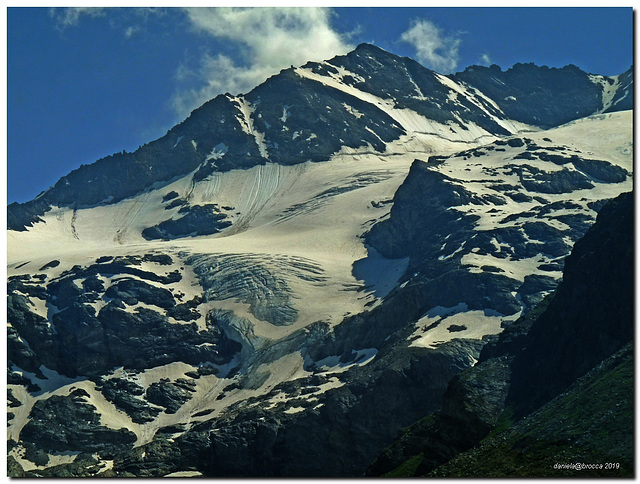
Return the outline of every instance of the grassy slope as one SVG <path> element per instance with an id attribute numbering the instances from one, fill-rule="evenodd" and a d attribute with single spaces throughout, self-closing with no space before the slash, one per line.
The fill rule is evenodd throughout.
<path id="1" fill-rule="evenodd" d="M 630 477 L 634 476 L 633 461 L 633 346 L 629 344 L 580 379 L 565 392 L 532 414 L 502 432 L 493 432 L 476 447 L 456 457 L 430 474 L 435 477 L 599 477 Z M 595 470 L 555 469 L 555 463 L 562 464 L 578 463 L 585 464 L 619 463 L 619 468 Z M 502 422 L 508 425 L 509 419 L 505 418 Z"/>

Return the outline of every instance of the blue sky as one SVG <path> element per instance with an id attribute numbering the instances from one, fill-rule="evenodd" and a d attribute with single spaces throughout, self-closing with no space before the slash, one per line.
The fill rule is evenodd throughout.
<path id="1" fill-rule="evenodd" d="M 118 151 L 133 151 L 141 145 L 160 137 L 202 103 L 222 92 L 244 93 L 283 68 L 346 53 L 362 42 L 372 43 L 394 53 L 411 57 L 441 73 L 457 72 L 472 64 L 499 64 L 504 70 L 521 61 L 558 68 L 571 63 L 590 73 L 616 76 L 632 65 L 632 8 L 375 8 L 355 7 L 345 8 L 270 9 L 144 8 L 8 8 L 7 18 L 7 202 L 27 202 L 76 167 Z"/>

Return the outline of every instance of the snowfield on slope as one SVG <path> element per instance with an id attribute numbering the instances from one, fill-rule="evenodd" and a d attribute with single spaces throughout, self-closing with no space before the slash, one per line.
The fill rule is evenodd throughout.
<path id="1" fill-rule="evenodd" d="M 308 375 L 301 352 L 277 344 L 300 334 L 316 321 L 326 322 L 330 327 L 340 324 L 346 316 L 361 313 L 395 288 L 407 267 L 407 259 L 387 259 L 366 249 L 361 236 L 375 223 L 388 217 L 392 199 L 416 158 L 427 162 L 430 153 L 446 156 L 497 140 L 479 129 L 457 134 L 451 139 L 440 139 L 449 126 L 437 126 L 413 113 L 396 110 L 385 101 L 352 89 L 349 93 L 380 106 L 411 131 L 380 154 L 367 149 L 345 149 L 326 162 L 285 166 L 270 164 L 215 174 L 195 183 L 192 174 L 117 203 L 76 209 L 54 208 L 26 232 L 8 231 L 8 276 L 42 273 L 51 281 L 76 266 L 87 267 L 102 257 L 156 253 L 172 255 L 173 263 L 162 270 L 179 271 L 182 280 L 163 286 L 190 299 L 206 292 L 202 278 L 187 261 L 200 256 L 233 263 L 224 270 L 242 277 L 258 266 L 280 278 L 295 316 L 289 324 L 275 325 L 256 314 L 255 305 L 235 293 L 224 299 L 209 298 L 202 307 L 204 316 L 195 323 L 203 329 L 205 311 L 231 312 L 228 331 L 242 341 L 244 361 L 233 360 L 217 374 L 199 377 L 189 400 L 174 414 L 163 412 L 152 422 L 140 424 L 107 400 L 89 379 L 65 379 L 44 367 L 46 382 L 22 370 L 42 387 L 42 392 L 31 394 L 21 385 L 9 385 L 21 404 L 8 428 L 8 436 L 17 440 L 35 402 L 56 395 L 67 395 L 75 388 L 88 392 L 87 402 L 96 407 L 103 426 L 114 429 L 125 428 L 137 435 L 136 446 L 149 442 L 160 428 L 183 423 L 187 427 L 203 419 L 194 414 L 211 410 L 206 419 L 251 396 L 268 394 L 277 384 Z M 551 130 L 524 133 L 541 146 L 565 146 L 593 159 L 603 160 L 632 172 L 632 112 L 592 116 Z M 469 310 L 464 301 L 452 308 L 433 308 L 417 321 L 411 344 L 431 348 L 454 338 L 478 338 L 500 332 L 503 315 Z M 164 240 L 145 240 L 142 231 L 171 217 L 179 218 L 178 207 L 167 210 L 166 196 L 174 192 L 189 205 L 215 204 L 226 208 L 231 225 L 215 235 L 197 235 Z M 478 158 L 449 158 L 437 169 L 479 196 L 492 193 L 486 185 L 487 169 L 495 174 L 491 181 L 517 185 L 519 178 L 501 172 L 503 165 L 515 162 L 496 151 Z M 544 256 L 518 260 L 474 254 L 465 255 L 464 264 L 479 272 L 486 265 L 497 267 L 519 281 L 532 274 L 540 274 L 539 266 L 550 260 Z M 587 203 L 613 197 L 632 188 L 632 176 L 621 183 L 601 183 L 593 179 L 594 188 L 544 196 L 550 203 L 571 200 L 582 207 L 579 211 L 595 214 Z M 517 203 L 509 199 L 505 205 L 469 205 L 456 208 L 479 216 L 475 230 L 490 230 L 509 215 L 534 209 L 540 202 Z M 176 361 L 132 375 L 117 367 L 111 376 L 138 382 L 145 389 L 164 378 L 174 381 L 197 367 Z M 250 388 L 229 388 L 239 378 L 228 373 L 238 363 L 258 383 Z M 348 367 L 329 358 L 317 362 L 329 373 L 338 373 Z M 56 309 L 33 297 L 35 312 L 51 318 Z M 361 348 L 359 364 L 366 364 L 375 358 L 376 348 Z M 299 74 L 345 90 L 337 79 L 314 78 L 312 73 L 297 69 Z M 541 160 L 526 160 L 528 164 L 548 172 L 560 167 Z M 53 456 L 48 465 L 72 460 L 76 455 Z M 321 391 L 340 385 L 333 379 Z M 368 263 L 367 270 L 354 270 L 356 266 Z M 305 411 L 302 407 L 293 407 L 288 413 Z M 244 118 L 249 119 L 250 109 L 245 104 Z M 428 145 L 427 154 L 414 151 Z M 108 288 L 115 281 L 103 276 Z M 283 396 L 270 398 L 273 405 Z M 14 452 L 21 463 L 27 462 Z"/>

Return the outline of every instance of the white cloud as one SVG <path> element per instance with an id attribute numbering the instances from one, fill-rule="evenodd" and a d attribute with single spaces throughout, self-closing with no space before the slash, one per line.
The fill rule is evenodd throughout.
<path id="1" fill-rule="evenodd" d="M 484 55 L 483 53 L 480 59 L 480 63 L 481 65 L 485 65 L 487 66 L 492 64 L 491 59 L 489 55 L 485 53 Z"/>
<path id="2" fill-rule="evenodd" d="M 330 26 L 331 10 L 326 8 L 186 8 L 187 17 L 194 29 L 217 39 L 228 41 L 239 48 L 240 58 L 236 59 L 222 54 L 205 54 L 197 68 L 189 70 L 183 65 L 178 74 L 178 78 L 200 79 L 200 88 L 179 91 L 174 95 L 173 106 L 181 116 L 186 116 L 193 109 L 220 93 L 229 92 L 233 94 L 245 93 L 270 76 L 291 65 L 298 66 L 311 60 L 320 61 L 352 50 L 345 37 Z"/>
<path id="3" fill-rule="evenodd" d="M 126 38 L 131 38 L 136 32 L 140 31 L 140 27 L 138 26 L 134 25 L 132 26 L 128 26 L 126 29 L 124 34 Z"/>
<path id="4" fill-rule="evenodd" d="M 423 19 L 413 21 L 410 28 L 401 35 L 401 40 L 410 44 L 416 49 L 416 57 L 419 62 L 432 69 L 444 73 L 449 73 L 455 70 L 459 61 L 459 55 L 458 51 L 461 39 L 450 36 L 445 36 L 442 30 L 429 20 Z"/>
<path id="5" fill-rule="evenodd" d="M 274 73 L 270 68 L 257 66 L 251 67 L 240 67 L 228 56 L 221 54 L 214 56 L 205 53 L 197 70 L 190 70 L 183 65 L 179 67 L 176 77 L 177 81 L 188 81 L 195 82 L 199 87 L 176 92 L 172 98 L 171 103 L 175 111 L 183 119 L 194 109 L 198 107 L 208 100 L 219 94 L 227 92 L 234 94 L 246 92 Z"/>
<path id="6" fill-rule="evenodd" d="M 69 7 L 67 8 L 52 8 L 50 11 L 50 15 L 55 19 L 57 27 L 61 30 L 63 30 L 69 27 L 78 25 L 80 18 L 84 16 L 93 17 L 103 16 L 105 13 L 104 8 L 98 7 Z"/>

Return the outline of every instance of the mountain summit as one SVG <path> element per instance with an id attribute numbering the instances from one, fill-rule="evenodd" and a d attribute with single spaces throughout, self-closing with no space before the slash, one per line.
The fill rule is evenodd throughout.
<path id="1" fill-rule="evenodd" d="M 440 407 L 451 379 L 476 364 L 487 340 L 532 311 L 559 285 L 566 256 L 594 222 L 605 202 L 633 188 L 633 153 L 630 72 L 613 78 L 587 74 L 572 66 L 557 70 L 526 64 L 508 69 L 474 67 L 448 77 L 365 43 L 347 55 L 283 70 L 245 95 L 220 95 L 204 104 L 161 138 L 130 153 L 121 152 L 74 170 L 32 201 L 8 206 L 8 468 L 12 476 L 360 476 L 402 428 Z"/>
<path id="2" fill-rule="evenodd" d="M 8 229 L 23 231 L 53 206 L 89 206 L 115 202 L 139 194 L 152 186 L 192 172 L 195 183 L 213 172 L 254 166 L 270 162 L 287 165 L 313 161 L 325 161 L 344 148 L 358 149 L 366 146 L 383 153 L 388 143 L 406 136 L 429 134 L 447 141 L 471 142 L 484 137 L 509 135 L 530 126 L 549 128 L 592 114 L 631 108 L 630 70 L 617 78 L 589 75 L 574 66 L 556 69 L 520 63 L 503 73 L 496 65 L 489 68 L 475 66 L 455 75 L 444 76 L 428 69 L 409 58 L 396 56 L 370 44 L 361 44 L 351 53 L 320 63 L 309 63 L 299 68 L 284 69 L 244 96 L 220 95 L 192 112 L 187 119 L 170 130 L 165 136 L 130 153 L 120 152 L 74 170 L 32 201 L 23 204 L 13 203 L 8 207 Z"/>

